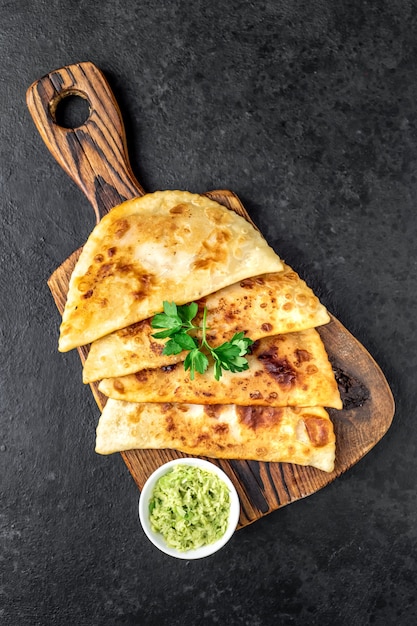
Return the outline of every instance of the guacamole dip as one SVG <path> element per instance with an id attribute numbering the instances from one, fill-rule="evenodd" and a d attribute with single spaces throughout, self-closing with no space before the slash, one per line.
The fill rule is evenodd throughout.
<path id="1" fill-rule="evenodd" d="M 168 546 L 184 552 L 201 546 L 213 543 L 222 537 L 227 528 L 230 509 L 230 497 L 228 487 L 215 473 L 190 465 L 177 465 L 158 480 L 155 486 L 149 505 L 150 522 L 153 530 L 162 534 Z"/>

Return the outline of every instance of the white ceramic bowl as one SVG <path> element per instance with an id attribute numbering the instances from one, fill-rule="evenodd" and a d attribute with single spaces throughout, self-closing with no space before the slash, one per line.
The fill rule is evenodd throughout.
<path id="1" fill-rule="evenodd" d="M 240 512 L 240 505 L 238 495 L 233 484 L 227 475 L 218 467 L 208 461 L 196 458 L 180 458 L 171 461 L 158 468 L 147 480 L 142 490 L 139 501 L 139 516 L 144 532 L 152 543 L 163 552 L 171 556 L 182 559 L 196 559 L 206 557 L 217 551 L 227 543 L 233 534 L 238 523 Z M 182 552 L 170 547 L 166 544 L 162 535 L 152 530 L 149 518 L 149 504 L 155 485 L 159 478 L 173 467 L 180 464 L 190 466 L 196 466 L 202 469 L 213 472 L 227 485 L 230 493 L 230 509 L 228 525 L 224 535 L 214 543 L 190 550 Z"/>

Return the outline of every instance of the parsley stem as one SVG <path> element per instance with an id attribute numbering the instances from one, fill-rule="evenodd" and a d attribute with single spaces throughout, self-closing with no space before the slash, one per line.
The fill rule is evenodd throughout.
<path id="1" fill-rule="evenodd" d="M 206 346 L 207 346 L 206 335 L 206 323 L 207 307 L 205 306 L 203 310 L 202 330 L 202 343 Z"/>

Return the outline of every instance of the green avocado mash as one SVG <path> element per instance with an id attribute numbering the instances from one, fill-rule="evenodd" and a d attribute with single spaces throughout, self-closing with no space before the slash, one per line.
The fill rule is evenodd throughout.
<path id="1" fill-rule="evenodd" d="M 213 472 L 207 471 L 192 465 L 177 465 L 157 481 L 149 504 L 150 522 L 153 530 L 162 534 L 168 546 L 181 551 L 195 549 L 201 546 L 213 543 L 222 537 L 227 528 L 230 509 L 230 497 L 227 485 Z"/>

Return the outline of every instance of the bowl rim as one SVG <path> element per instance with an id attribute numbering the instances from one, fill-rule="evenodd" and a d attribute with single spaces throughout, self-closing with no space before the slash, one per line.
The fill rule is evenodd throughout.
<path id="1" fill-rule="evenodd" d="M 182 457 L 165 463 L 156 469 L 147 479 L 141 491 L 138 508 L 139 512 L 139 518 L 144 532 L 148 539 L 160 550 L 170 556 L 187 560 L 207 557 L 221 549 L 230 539 L 236 530 L 240 515 L 240 501 L 236 489 L 231 480 L 223 470 L 213 463 L 207 460 L 194 457 Z M 182 552 L 167 546 L 162 536 L 152 530 L 149 522 L 148 503 L 153 491 L 154 486 L 159 478 L 176 465 L 189 465 L 201 468 L 213 472 L 222 479 L 229 489 L 231 502 L 227 528 L 223 536 L 215 542 L 195 549 Z"/>

